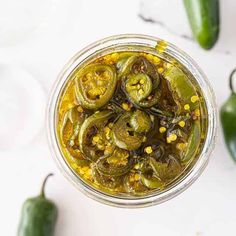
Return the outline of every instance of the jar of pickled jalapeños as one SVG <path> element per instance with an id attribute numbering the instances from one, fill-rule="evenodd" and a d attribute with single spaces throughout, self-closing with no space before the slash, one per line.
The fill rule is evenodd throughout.
<path id="1" fill-rule="evenodd" d="M 104 39 L 90 45 L 75 55 L 66 65 L 60 74 L 53 89 L 48 109 L 48 125 L 49 143 L 53 152 L 53 156 L 64 175 L 81 191 L 92 198 L 106 204 L 122 207 L 142 207 L 161 203 L 179 194 L 192 184 L 199 176 L 205 168 L 214 145 L 216 132 L 216 108 L 213 92 L 205 76 L 193 60 L 183 52 L 171 44 L 157 38 L 143 35 L 119 35 Z"/>

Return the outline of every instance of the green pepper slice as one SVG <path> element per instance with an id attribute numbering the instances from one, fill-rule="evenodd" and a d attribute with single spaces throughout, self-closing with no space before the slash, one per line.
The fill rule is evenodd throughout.
<path id="1" fill-rule="evenodd" d="M 145 99 L 138 102 L 138 104 L 140 107 L 147 108 L 151 107 L 157 104 L 161 96 L 161 90 L 157 88 L 158 89 L 153 90 L 151 94 L 147 97 L 149 98 L 145 98 Z"/>
<path id="2" fill-rule="evenodd" d="M 104 158 L 100 158 L 97 162 L 97 168 L 101 174 L 108 176 L 120 176 L 126 174 L 132 167 L 132 162 L 133 164 L 132 158 L 129 157 L 129 152 L 125 150 L 117 148 L 116 148 L 113 153 L 109 156 Z"/>
<path id="3" fill-rule="evenodd" d="M 148 132 L 150 130 L 152 123 L 150 118 L 145 112 L 138 110 L 136 110 L 132 115 L 130 120 L 130 124 L 134 131 L 139 132 L 137 133 Z"/>
<path id="4" fill-rule="evenodd" d="M 151 163 L 150 165 L 150 161 L 151 157 L 147 157 L 141 162 L 140 167 L 141 174 L 140 172 L 141 179 L 141 183 L 142 181 L 143 185 L 149 189 L 163 189 L 164 187 L 164 182 L 162 182 L 162 181 L 153 169 Z"/>
<path id="5" fill-rule="evenodd" d="M 193 159 L 195 157 L 199 150 L 198 149 L 199 146 L 201 141 L 201 130 L 200 121 L 198 120 L 196 120 L 193 125 L 190 135 L 190 136 L 188 140 L 188 145 L 187 145 L 185 154 L 182 156 L 181 160 L 183 163 L 187 163 Z"/>
<path id="6" fill-rule="evenodd" d="M 125 78 L 130 75 L 135 74 L 145 74 L 151 78 L 152 80 L 153 88 L 156 89 L 160 82 L 160 77 L 152 63 L 149 62 L 145 57 L 141 56 L 134 55 L 129 57 L 125 60 L 123 60 L 123 58 L 121 63 L 119 63 L 119 70 L 118 72 L 119 76 Z"/>
<path id="7" fill-rule="evenodd" d="M 85 108 L 95 110 L 100 108 L 104 106 L 112 97 L 116 87 L 117 81 L 116 70 L 112 67 L 107 65 L 97 64 L 91 64 L 80 70 L 75 74 L 75 83 L 76 81 L 75 91 L 76 97 L 79 103 Z"/>
<path id="8" fill-rule="evenodd" d="M 137 149 L 141 146 L 143 139 L 142 135 L 141 135 L 134 131 L 130 125 L 130 123 L 131 113 L 126 113 L 122 115 L 115 124 L 112 130 L 112 134 L 113 140 L 116 146 L 123 149 L 129 150 L 133 150 Z"/>
<path id="9" fill-rule="evenodd" d="M 62 124 L 60 128 L 60 134 L 62 142 L 64 143 L 67 148 L 69 153 L 76 158 L 79 157 L 81 157 L 81 154 L 79 150 L 78 149 L 78 137 L 79 131 L 83 122 L 85 118 L 85 115 L 82 113 L 78 111 L 78 106 L 75 106 L 70 109 L 65 113 L 63 118 L 62 120 Z"/>
<path id="10" fill-rule="evenodd" d="M 160 77 L 152 63 L 151 63 L 144 57 L 135 55 L 130 57 L 125 60 L 123 58 L 119 65 L 119 70 L 118 75 L 122 78 L 123 88 L 128 95 L 131 101 L 135 104 L 141 107 L 150 107 L 156 104 L 159 100 L 161 94 L 160 89 L 157 89 L 160 82 Z"/>
<path id="11" fill-rule="evenodd" d="M 181 165 L 173 156 L 169 155 L 168 159 L 168 163 L 164 163 L 156 160 L 155 158 L 151 156 L 147 157 L 142 161 L 140 165 L 141 177 L 142 182 L 147 188 L 152 189 L 163 189 L 167 183 L 168 184 L 171 181 L 175 179 L 180 174 L 182 170 L 182 166 Z"/>
<path id="12" fill-rule="evenodd" d="M 83 114 L 79 112 L 77 108 L 77 106 L 74 107 L 65 112 L 64 116 L 63 117 L 60 129 L 60 133 L 61 137 L 65 136 L 67 134 L 65 134 L 67 130 L 65 129 L 68 129 L 68 123 L 73 124 L 82 123 L 83 120 L 80 118 L 82 115 Z"/>
<path id="13" fill-rule="evenodd" d="M 121 184 L 121 180 L 123 180 L 119 177 L 110 176 L 106 176 L 99 172 L 96 166 L 97 165 L 92 165 L 92 175 L 95 182 L 101 185 L 106 188 L 113 189 L 117 187 Z"/>
<path id="14" fill-rule="evenodd" d="M 190 103 L 191 101 L 191 97 L 192 97 L 197 94 L 194 86 L 187 76 L 179 68 L 174 66 L 169 66 L 164 73 L 164 77 L 169 83 L 170 90 L 172 91 L 174 96 L 174 100 L 176 101 L 180 100 L 185 103 Z"/>
<path id="15" fill-rule="evenodd" d="M 140 175 L 137 171 L 133 173 L 131 172 L 130 172 L 126 175 L 123 182 L 124 188 L 126 192 L 131 193 L 135 195 L 144 195 L 148 190 L 148 188 L 143 184 L 141 180 L 135 180 L 135 175 L 139 175 L 140 177 Z"/>
<path id="16" fill-rule="evenodd" d="M 124 85 L 126 93 L 128 94 L 130 99 L 135 103 L 139 103 L 142 100 L 148 97 L 152 91 L 152 82 L 148 75 L 144 74 L 137 74 L 129 76 L 124 82 Z"/>
<path id="17" fill-rule="evenodd" d="M 164 182 L 168 182 L 171 180 L 172 180 L 177 177 L 180 173 L 182 169 L 180 164 L 177 162 L 169 159 L 169 163 L 164 163 L 156 161 L 154 158 L 150 157 L 149 162 L 150 165 L 156 176 Z"/>
<path id="18" fill-rule="evenodd" d="M 161 180 L 156 177 L 150 176 L 143 174 L 141 174 L 141 180 L 142 182 L 147 188 L 152 189 L 163 189 L 165 185 Z"/>
<path id="19" fill-rule="evenodd" d="M 79 145 L 80 149 L 85 156 L 89 159 L 95 161 L 102 156 L 104 156 L 104 150 L 99 150 L 92 142 L 92 136 L 96 134 L 97 134 L 98 131 L 102 130 L 108 122 L 108 120 L 112 117 L 113 113 L 113 112 L 108 110 L 104 110 L 104 111 L 97 112 L 92 115 L 85 120 L 82 125 L 79 134 Z"/>

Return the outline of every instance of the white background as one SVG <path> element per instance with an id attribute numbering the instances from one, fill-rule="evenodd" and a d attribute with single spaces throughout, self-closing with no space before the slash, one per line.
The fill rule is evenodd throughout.
<path id="1" fill-rule="evenodd" d="M 16 230 L 23 201 L 30 196 L 38 194 L 41 181 L 48 172 L 52 172 L 56 174 L 48 183 L 46 193 L 57 205 L 59 209 L 59 217 L 56 229 L 56 236 L 137 236 L 150 235 L 173 236 L 207 236 L 236 235 L 236 166 L 230 158 L 223 143 L 222 134 L 220 128 L 216 147 L 209 164 L 202 176 L 186 191 L 174 199 L 161 205 L 143 209 L 132 210 L 115 208 L 103 205 L 88 198 L 76 190 L 62 175 L 58 170 L 51 156 L 47 142 L 45 128 L 45 108 L 52 85 L 61 69 L 71 56 L 88 44 L 107 36 L 123 33 L 139 33 L 157 36 L 175 44 L 194 58 L 207 75 L 215 91 L 219 107 L 229 94 L 228 83 L 228 76 L 230 72 L 236 65 L 236 2 L 232 0 L 221 1 L 221 33 L 218 44 L 212 51 L 204 51 L 192 40 L 181 37 L 182 34 L 190 36 L 181 0 L 146 0 L 141 1 L 129 0 L 121 0 L 117 1 L 105 0 L 94 1 L 90 0 L 0 0 L 0 180 L 1 191 L 0 198 L 0 215 L 1 235 L 6 236 L 16 235 Z M 153 18 L 157 23 L 153 24 L 142 21 L 139 14 L 147 18 Z"/>

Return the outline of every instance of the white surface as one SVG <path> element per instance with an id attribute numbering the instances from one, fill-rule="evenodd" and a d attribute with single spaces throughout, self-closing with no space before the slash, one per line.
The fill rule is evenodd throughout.
<path id="1" fill-rule="evenodd" d="M 13 119 L 21 129 L 17 129 L 12 146 L 3 149 L 1 145 L 0 154 L 1 161 L 0 170 L 0 184 L 1 188 L 0 209 L 1 235 L 8 236 L 15 235 L 21 207 L 24 200 L 29 197 L 37 194 L 43 177 L 49 172 L 56 172 L 55 177 L 50 180 L 47 187 L 47 195 L 57 203 L 59 210 L 59 217 L 55 236 L 137 236 L 150 235 L 173 236 L 209 236 L 236 235 L 235 222 L 236 202 L 236 166 L 230 158 L 225 148 L 220 130 L 215 151 L 207 168 L 201 177 L 186 191 L 174 199 L 161 205 L 138 210 L 119 209 L 106 206 L 89 199 L 76 190 L 59 172 L 51 157 L 45 133 L 45 124 L 40 118 L 43 112 L 40 107 L 45 104 L 51 86 L 60 70 L 70 57 L 89 43 L 109 35 L 123 33 L 139 33 L 148 34 L 162 38 L 175 44 L 184 50 L 197 61 L 207 75 L 213 86 L 220 106 L 229 94 L 228 83 L 228 76 L 232 68 L 236 67 L 236 31 L 232 24 L 236 19 L 236 4 L 234 0 L 222 1 L 222 33 L 216 47 L 211 51 L 207 52 L 199 48 L 197 44 L 192 41 L 183 38 L 162 26 L 144 22 L 138 17 L 138 13 L 153 16 L 155 11 L 147 12 L 147 6 L 140 10 L 140 2 L 133 0 L 121 0 L 117 1 L 101 0 L 97 1 L 87 0 L 55 0 L 47 1 L 35 0 L 35 5 L 26 5 L 33 1 L 28 0 L 21 1 L 1 1 L 0 27 L 0 43 L 0 61 L 24 71 L 33 80 L 27 84 L 34 87 L 17 91 L 17 98 L 8 98 L 16 91 L 10 85 L 6 85 L 4 93 L 9 95 L 7 100 L 0 93 L 1 101 L 1 121 L 7 117 L 3 110 L 17 107 L 12 113 L 26 116 L 32 131 L 30 141 L 28 129 L 23 127 L 20 119 Z M 25 107 L 20 99 L 24 99 L 27 107 L 34 102 L 34 107 L 25 114 Z M 167 17 L 179 20 L 178 10 Z M 1 130 L 0 139 L 2 145 L 6 141 Z M 12 7 L 9 3 L 19 7 L 10 15 Z M 5 122 L 5 126 L 12 130 L 12 123 Z M 17 144 L 17 137 L 20 143 L 28 144 L 23 147 Z M 0 74 L 0 85 L 5 84 Z M 154 4 L 149 1 L 141 1 L 146 4 Z M 19 81 L 23 79 L 23 74 L 19 74 Z M 38 117 L 34 117 L 37 112 L 41 113 Z M 39 96 L 39 102 L 34 96 Z M 178 4 L 179 0 L 172 3 Z"/>
<path id="2" fill-rule="evenodd" d="M 22 68 L 18 66 L 12 62 L 9 64 L 0 63 L 0 105 L 2 114 L 0 117 L 0 131 L 1 129 L 0 138 L 0 149 L 3 150 L 15 149 L 26 146 L 31 140 L 39 131 L 42 126 L 43 122 L 45 118 L 45 105 L 46 103 L 45 94 L 40 83 L 31 75 Z"/>

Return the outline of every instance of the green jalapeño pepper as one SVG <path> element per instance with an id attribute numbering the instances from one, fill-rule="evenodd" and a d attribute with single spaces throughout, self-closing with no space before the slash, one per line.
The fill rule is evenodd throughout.
<path id="1" fill-rule="evenodd" d="M 161 90 L 157 88 L 158 89 L 153 90 L 151 94 L 146 98 L 140 101 L 139 101 L 138 105 L 141 107 L 146 108 L 152 107 L 152 106 L 156 105 L 160 98 L 161 94 Z"/>
<path id="2" fill-rule="evenodd" d="M 152 124 L 151 121 L 150 116 L 145 113 L 145 112 L 138 110 L 136 110 L 132 115 L 130 120 L 130 124 L 134 131 L 139 132 L 137 133 L 148 132 L 150 129 Z"/>
<path id="3" fill-rule="evenodd" d="M 124 189 L 125 187 L 126 192 L 135 194 L 136 195 L 144 195 L 144 193 L 149 189 L 142 183 L 140 174 L 136 171 L 135 172 L 131 172 L 129 173 L 125 176 L 123 184 L 124 184 Z M 139 178 L 137 179 L 135 179 L 135 176 L 139 176 Z"/>
<path id="4" fill-rule="evenodd" d="M 142 135 L 134 131 L 130 124 L 131 113 L 124 113 L 115 124 L 112 130 L 112 134 L 113 140 L 116 146 L 123 149 L 129 150 L 133 150 L 137 149 L 141 146 L 143 139 Z"/>
<path id="5" fill-rule="evenodd" d="M 113 189 L 120 185 L 120 184 L 122 180 L 120 176 L 112 176 L 104 175 L 100 172 L 99 171 L 96 165 L 92 165 L 92 175 L 96 183 L 97 183 L 103 187 L 111 189 Z"/>
<path id="6" fill-rule="evenodd" d="M 152 90 L 152 82 L 150 78 L 145 74 L 138 74 L 136 75 L 132 75 L 130 76 L 124 81 L 125 85 L 125 89 L 127 93 L 130 98 L 134 103 L 138 103 L 149 96 Z"/>
<path id="7" fill-rule="evenodd" d="M 219 35 L 219 31 L 220 27 L 219 26 L 220 19 L 219 8 L 219 0 L 184 0 L 185 7 L 187 12 L 188 19 L 193 33 L 193 35 L 203 49 L 209 49 L 213 47 L 217 40 Z"/>
<path id="8" fill-rule="evenodd" d="M 190 80 L 181 70 L 181 69 L 175 66 L 169 66 L 164 73 L 164 78 L 168 81 L 170 90 L 173 92 L 173 97 L 177 104 L 180 102 L 178 102 L 179 100 L 181 101 L 185 104 L 187 104 L 191 103 L 191 99 L 193 96 L 197 96 L 196 90 L 194 86 Z M 195 108 L 198 103 L 195 103 Z"/>
<path id="9" fill-rule="evenodd" d="M 169 183 L 174 178 L 178 176 L 181 172 L 181 164 L 176 161 L 177 160 L 170 155 L 169 154 L 168 163 L 163 163 L 158 161 L 153 157 L 151 156 L 146 158 L 143 162 L 140 169 L 141 173 L 141 179 L 143 183 L 147 188 L 154 189 L 158 188 L 160 189 L 164 188 L 165 184 Z"/>
<path id="10" fill-rule="evenodd" d="M 123 89 L 133 103 L 141 107 L 150 107 L 154 105 L 158 102 L 160 95 L 160 89 L 157 88 L 160 82 L 160 77 L 155 68 L 145 57 L 139 56 L 131 56 L 125 60 L 123 59 L 119 66 L 119 70 L 118 74 L 122 79 Z"/>
<path id="11" fill-rule="evenodd" d="M 134 55 L 127 58 L 126 60 L 122 59 L 122 63 L 120 63 L 118 73 L 120 77 L 126 77 L 129 75 L 134 74 L 138 74 L 142 73 L 147 75 L 151 78 L 155 88 L 157 87 L 160 81 L 159 75 L 156 70 L 155 68 L 145 57 L 139 56 Z"/>
<path id="12" fill-rule="evenodd" d="M 164 182 L 166 183 L 171 180 L 175 177 L 179 176 L 178 175 L 181 171 L 181 164 L 174 159 L 175 158 L 171 159 L 171 155 L 169 155 L 169 159 L 168 163 L 164 163 L 156 161 L 155 158 L 151 157 L 150 156 L 149 163 L 152 168 L 152 169 L 156 176 Z"/>
<path id="13" fill-rule="evenodd" d="M 109 156 L 104 158 L 100 158 L 97 162 L 97 167 L 100 173 L 107 176 L 120 176 L 125 174 L 132 168 L 133 158 L 130 158 L 129 156 L 129 152 L 125 150 L 117 148 L 116 148 L 113 153 Z"/>
<path id="14" fill-rule="evenodd" d="M 105 126 L 106 125 L 113 114 L 113 112 L 108 110 L 104 110 L 104 111 L 97 112 L 92 115 L 85 120 L 81 127 L 79 134 L 79 147 L 83 154 L 91 160 L 96 161 L 99 157 L 104 156 L 104 148 L 107 143 L 108 143 L 106 139 L 105 135 L 103 131 Z M 101 143 L 92 143 L 94 135 L 100 139 Z M 99 136 L 95 135 L 99 134 Z"/>
<path id="15" fill-rule="evenodd" d="M 162 189 L 164 188 L 164 184 L 161 180 L 154 176 L 150 176 L 146 174 L 142 174 L 141 177 L 142 182 L 147 188 L 152 189 Z"/>
<path id="16" fill-rule="evenodd" d="M 82 154 L 79 149 L 78 137 L 79 131 L 83 122 L 85 118 L 85 114 L 81 112 L 78 111 L 78 106 L 74 106 L 76 107 L 71 108 L 67 111 L 66 112 L 63 117 L 60 129 L 60 133 L 61 139 L 66 148 L 65 151 L 66 149 L 67 156 L 71 159 L 76 160 L 76 162 L 80 162 L 79 161 L 84 159 Z"/>
<path id="17" fill-rule="evenodd" d="M 224 135 L 225 142 L 229 151 L 230 154 L 234 160 L 235 162 L 236 160 L 236 93 L 233 87 L 233 76 L 236 72 L 236 69 L 231 73 L 230 78 L 230 86 L 231 94 L 227 101 L 224 104 L 221 109 L 220 114 L 221 121 Z"/>
<path id="18" fill-rule="evenodd" d="M 79 103 L 85 108 L 95 110 L 100 108 L 107 104 L 113 95 L 116 87 L 117 82 L 117 78 L 115 70 L 113 67 L 107 65 L 97 64 L 92 64 L 87 66 L 75 75 L 76 79 L 76 87 L 75 91 L 76 97 Z"/>
<path id="19" fill-rule="evenodd" d="M 45 196 L 44 190 L 47 179 L 53 174 L 49 174 L 45 179 L 43 182 L 41 193 L 40 195 L 34 198 L 27 199 L 24 204 L 22 210 L 20 222 L 18 229 L 17 235 L 20 236 L 53 236 L 57 218 L 58 213 L 57 208 L 53 202 L 45 197 Z"/>
<path id="20" fill-rule="evenodd" d="M 160 179 L 158 174 L 157 174 L 155 170 L 151 164 L 151 160 L 155 161 L 153 158 L 149 157 L 145 158 L 141 164 L 140 170 L 141 172 L 141 180 L 144 186 L 145 186 L 150 189 L 162 189 L 164 186 L 164 182 Z"/>
<path id="21" fill-rule="evenodd" d="M 188 139 L 187 148 L 186 146 L 186 151 L 182 157 L 181 159 L 182 163 L 187 163 L 193 159 L 196 154 L 199 150 L 198 149 L 200 145 L 201 139 L 201 129 L 200 122 L 199 120 L 195 120 L 194 123 Z"/>
<path id="22" fill-rule="evenodd" d="M 85 118 L 84 114 L 83 113 L 78 111 L 78 107 L 76 106 L 74 107 L 69 109 L 65 114 L 63 118 L 62 123 L 60 130 L 61 137 L 63 141 L 67 146 L 67 144 L 71 147 L 72 147 L 77 144 L 76 143 L 79 131 L 82 124 Z"/>

